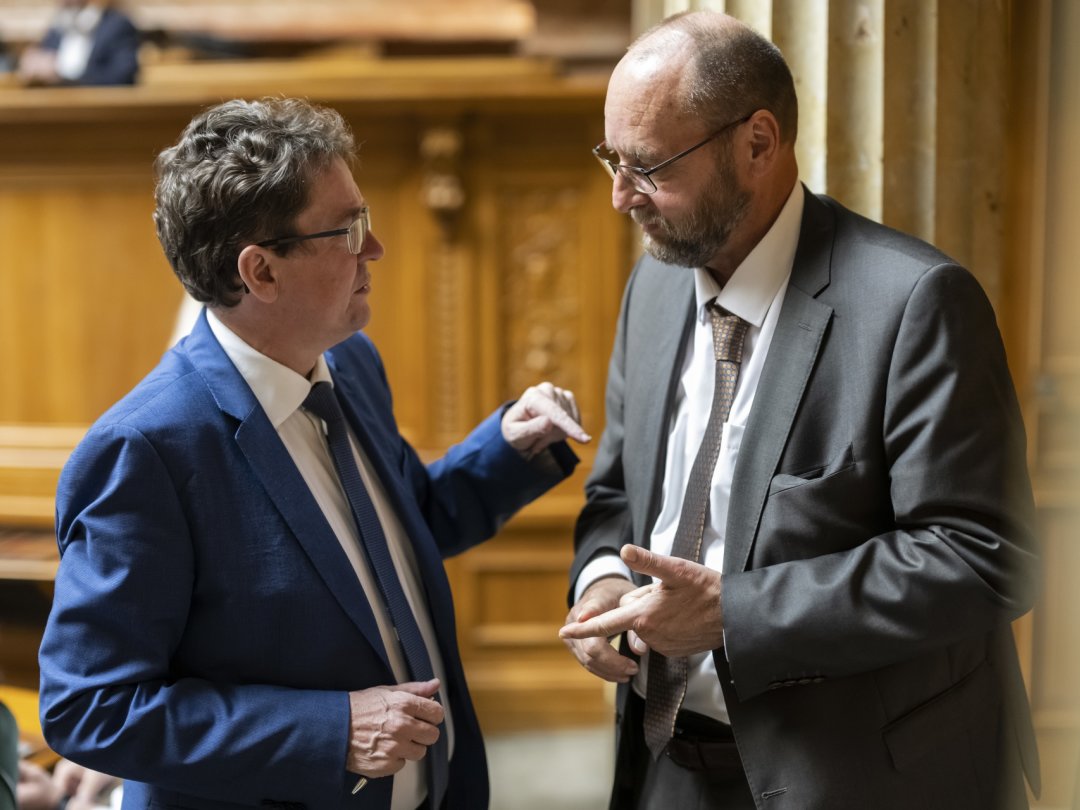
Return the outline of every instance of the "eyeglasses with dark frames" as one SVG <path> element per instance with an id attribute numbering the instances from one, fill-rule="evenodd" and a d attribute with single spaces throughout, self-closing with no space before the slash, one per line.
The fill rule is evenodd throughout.
<path id="1" fill-rule="evenodd" d="M 748 121 L 755 113 L 751 113 L 736 120 L 729 122 L 700 142 L 650 168 L 646 168 L 620 163 L 601 154 L 601 150 L 607 150 L 606 141 L 602 141 L 593 148 L 592 152 L 613 181 L 619 174 L 636 190 L 645 194 L 652 194 L 658 190 L 651 175 L 669 166 L 713 140 L 732 128 Z"/>
<path id="2" fill-rule="evenodd" d="M 347 227 L 310 234 L 270 239 L 257 243 L 258 247 L 274 248 L 309 240 L 343 235 L 347 236 L 347 247 L 351 254 L 359 254 L 363 248 L 366 237 L 371 228 L 371 217 L 369 208 L 366 206 L 361 208 L 356 219 Z"/>

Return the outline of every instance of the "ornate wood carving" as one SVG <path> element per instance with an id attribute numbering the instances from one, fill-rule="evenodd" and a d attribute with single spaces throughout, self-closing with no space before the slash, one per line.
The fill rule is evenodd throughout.
<path id="1" fill-rule="evenodd" d="M 502 372 L 508 396 L 542 380 L 551 380 L 564 387 L 579 391 L 581 382 L 570 356 L 580 349 L 579 322 L 581 311 L 576 275 L 583 271 L 577 260 L 580 250 L 578 225 L 584 218 L 579 190 L 568 184 L 542 188 L 505 188 L 500 193 L 500 231 L 504 234 L 500 263 L 502 267 L 501 330 L 508 340 Z"/>

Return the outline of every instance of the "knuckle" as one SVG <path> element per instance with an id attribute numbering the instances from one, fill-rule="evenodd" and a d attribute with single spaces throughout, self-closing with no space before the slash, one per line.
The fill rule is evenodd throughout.
<path id="1" fill-rule="evenodd" d="M 643 638 L 651 634 L 655 629 L 655 621 L 647 614 L 642 614 L 635 618 L 631 629 L 640 637 Z"/>

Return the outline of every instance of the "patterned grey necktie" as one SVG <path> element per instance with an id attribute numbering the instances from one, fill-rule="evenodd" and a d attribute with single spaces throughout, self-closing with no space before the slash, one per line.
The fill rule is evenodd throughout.
<path id="1" fill-rule="evenodd" d="M 744 340 L 749 324 L 735 315 L 728 314 L 712 300 L 707 305 L 712 323 L 715 358 L 715 380 L 712 404 L 704 436 L 690 472 L 671 555 L 699 562 L 703 532 L 710 499 L 712 479 L 720 448 L 723 428 L 731 409 L 740 368 Z M 660 756 L 673 734 L 676 716 L 686 693 L 688 665 L 687 657 L 669 658 L 653 650 L 649 654 L 646 704 L 644 718 L 644 737 L 654 759 Z"/>

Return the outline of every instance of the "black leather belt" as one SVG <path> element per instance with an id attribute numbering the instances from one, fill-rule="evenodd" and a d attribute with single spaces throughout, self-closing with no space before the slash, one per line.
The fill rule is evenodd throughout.
<path id="1" fill-rule="evenodd" d="M 717 777 L 742 775 L 742 766 L 731 726 L 706 716 L 684 710 L 677 715 L 674 735 L 666 750 L 667 756 L 680 767 L 696 771 L 708 771 Z"/>

